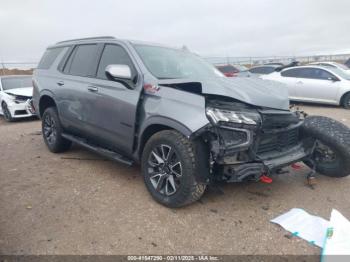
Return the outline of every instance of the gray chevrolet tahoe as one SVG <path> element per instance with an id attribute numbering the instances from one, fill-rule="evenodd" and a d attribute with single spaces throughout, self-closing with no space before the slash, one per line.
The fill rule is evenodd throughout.
<path id="1" fill-rule="evenodd" d="M 284 173 L 285 167 L 302 160 L 310 169 L 309 177 L 316 172 L 329 176 L 338 177 L 350 175 L 350 132 L 346 126 L 329 118 L 314 116 L 309 116 L 297 110 L 290 110 L 287 89 L 278 83 L 252 78 L 225 78 L 217 69 L 189 51 L 140 42 L 121 40 L 110 37 L 96 37 L 59 42 L 47 49 L 34 73 L 33 82 L 33 99 L 35 108 L 42 121 L 43 138 L 50 151 L 56 153 L 68 150 L 73 142 L 111 159 L 127 164 L 140 163 L 143 177 L 148 190 L 155 200 L 169 207 L 178 207 L 194 202 L 202 196 L 207 185 L 216 181 L 239 182 L 247 180 L 258 181 L 276 174 Z"/>

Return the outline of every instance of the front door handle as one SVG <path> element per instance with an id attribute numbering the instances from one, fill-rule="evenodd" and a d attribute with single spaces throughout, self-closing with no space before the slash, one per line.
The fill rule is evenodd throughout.
<path id="1" fill-rule="evenodd" d="M 303 82 L 301 81 L 297 81 L 297 84 L 303 84 Z"/>
<path id="2" fill-rule="evenodd" d="M 64 82 L 62 81 L 60 81 L 58 82 L 57 83 L 58 86 L 63 86 L 64 84 Z"/>
<path id="3" fill-rule="evenodd" d="M 88 86 L 88 90 L 91 92 L 98 92 L 98 87 L 94 86 Z"/>

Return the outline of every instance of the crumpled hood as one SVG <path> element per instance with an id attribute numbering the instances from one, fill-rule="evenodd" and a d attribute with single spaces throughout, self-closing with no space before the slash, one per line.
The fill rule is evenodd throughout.
<path id="1" fill-rule="evenodd" d="M 283 84 L 273 81 L 256 78 L 240 77 L 230 78 L 219 77 L 215 78 L 209 78 L 197 80 L 193 79 L 173 79 L 159 80 L 159 85 L 189 83 L 198 83 L 201 85 L 202 93 L 204 94 L 219 95 L 233 98 L 251 105 L 271 108 L 285 110 L 289 110 L 289 104 L 288 91 L 287 87 Z"/>
<path id="2" fill-rule="evenodd" d="M 22 88 L 18 88 L 7 90 L 5 90 L 5 93 L 15 95 L 30 97 L 32 97 L 33 87 L 24 87 Z"/>

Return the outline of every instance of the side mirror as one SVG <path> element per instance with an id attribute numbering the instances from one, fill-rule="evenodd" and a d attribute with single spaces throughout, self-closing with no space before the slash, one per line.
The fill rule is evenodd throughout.
<path id="1" fill-rule="evenodd" d="M 111 64 L 113 65 L 108 65 L 105 70 L 105 72 L 111 76 L 113 78 L 121 80 L 132 80 L 132 75 L 130 67 L 128 65 L 118 64 Z"/>

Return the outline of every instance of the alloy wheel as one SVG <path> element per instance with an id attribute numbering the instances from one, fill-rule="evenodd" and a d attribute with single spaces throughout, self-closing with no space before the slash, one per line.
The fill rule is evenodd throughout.
<path id="1" fill-rule="evenodd" d="M 44 135 L 48 143 L 51 144 L 55 143 L 57 135 L 56 125 L 55 121 L 52 117 L 51 115 L 47 114 L 44 119 L 43 123 L 43 127 Z"/>
<path id="2" fill-rule="evenodd" d="M 149 177 L 151 183 L 155 190 L 159 193 L 166 196 L 170 196 L 176 193 L 180 186 L 182 174 L 182 167 L 181 162 L 177 154 L 173 148 L 170 145 L 162 144 L 153 148 L 149 155 L 148 162 L 148 166 L 147 170 Z"/>

